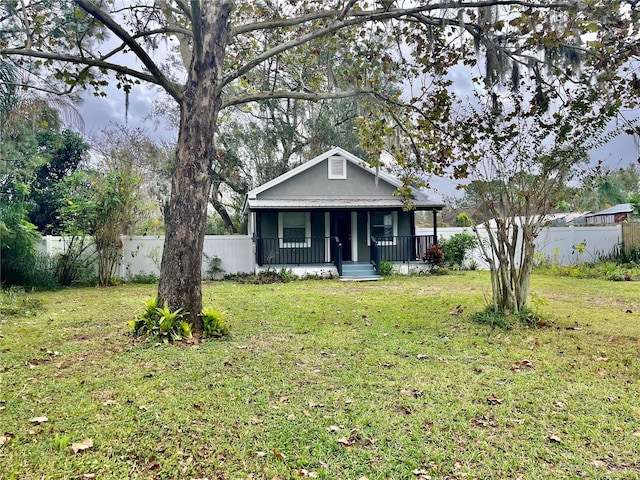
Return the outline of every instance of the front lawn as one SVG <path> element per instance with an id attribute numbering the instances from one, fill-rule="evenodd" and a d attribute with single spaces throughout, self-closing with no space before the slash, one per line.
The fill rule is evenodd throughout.
<path id="1" fill-rule="evenodd" d="M 232 326 L 231 338 L 173 346 L 141 343 L 126 335 L 128 322 L 154 293 L 154 285 L 75 289 L 32 295 L 44 301 L 44 310 L 33 316 L 0 319 L 0 479 L 299 479 L 441 479 L 640 478 L 640 292 L 636 282 L 613 282 L 534 275 L 533 290 L 550 320 L 548 327 L 535 329 L 519 327 L 506 331 L 472 323 L 467 315 L 482 309 L 490 291 L 486 272 L 467 272 L 441 277 L 391 278 L 372 283 L 343 283 L 336 281 L 308 281 L 267 285 L 240 285 L 224 281 L 204 286 L 205 305 L 221 309 Z"/>

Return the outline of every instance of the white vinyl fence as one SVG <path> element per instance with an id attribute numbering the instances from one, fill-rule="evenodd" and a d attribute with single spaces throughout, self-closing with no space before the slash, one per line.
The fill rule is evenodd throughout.
<path id="1" fill-rule="evenodd" d="M 621 243 L 622 227 L 618 226 L 568 227 L 552 227 L 543 229 L 536 241 L 536 251 L 554 262 L 566 265 L 595 260 L 602 255 L 610 253 Z M 221 261 L 220 268 L 226 273 L 255 273 L 255 258 L 251 236 L 223 236 L 211 235 L 205 237 L 202 270 L 205 279 L 211 258 L 218 257 Z M 123 255 L 116 276 L 126 279 L 138 274 L 159 274 L 164 238 L 156 236 L 122 236 L 123 246 Z M 52 255 L 64 253 L 68 243 L 67 238 L 56 236 L 46 236 L 41 239 L 40 251 Z M 470 228 L 438 228 L 438 236 L 440 240 L 449 238 L 455 234 L 463 232 L 473 233 Z M 482 270 L 488 268 L 478 247 L 470 257 Z M 429 228 L 417 228 L 416 235 L 430 235 L 434 232 Z M 575 247 L 584 243 L 584 250 L 581 254 Z M 481 232 L 481 236 L 486 239 L 486 233 Z"/>
<path id="2" fill-rule="evenodd" d="M 202 269 L 203 277 L 206 277 L 211 259 L 217 256 L 221 261 L 220 268 L 226 273 L 253 273 L 255 268 L 253 248 L 251 237 L 246 235 L 230 236 L 206 235 L 204 242 L 204 250 L 202 262 Z M 164 241 L 164 236 L 122 236 L 123 248 L 122 259 L 115 275 L 126 279 L 138 274 L 152 274 L 159 275 Z M 49 255 L 63 254 L 68 245 L 68 239 L 60 236 L 46 236 L 41 239 L 40 251 Z"/>
<path id="3" fill-rule="evenodd" d="M 621 242 L 622 228 L 619 224 L 615 226 L 569 227 L 550 227 L 542 229 L 535 243 L 537 253 L 555 263 L 567 265 L 596 260 L 601 256 L 611 253 Z M 439 241 L 447 239 L 456 234 L 464 232 L 473 234 L 472 228 L 452 227 L 438 228 L 438 237 Z M 472 260 L 482 269 L 488 269 L 488 265 L 484 259 L 479 247 L 477 247 L 468 260 Z M 429 235 L 433 233 L 433 228 L 416 228 L 416 235 Z M 485 229 L 479 229 L 480 236 L 488 243 L 488 236 Z M 584 249 L 575 247 L 584 244 Z"/>

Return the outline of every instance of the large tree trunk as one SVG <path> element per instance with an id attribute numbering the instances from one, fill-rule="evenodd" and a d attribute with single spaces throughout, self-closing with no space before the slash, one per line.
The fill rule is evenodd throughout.
<path id="1" fill-rule="evenodd" d="M 222 73 L 225 47 L 229 36 L 229 15 L 231 7 L 230 0 L 194 2 L 194 52 L 182 104 L 176 163 L 173 176 L 169 212 L 161 268 L 161 276 L 157 294 L 161 305 L 166 301 L 172 309 L 182 308 L 189 313 L 187 318 L 195 333 L 202 332 L 202 319 L 198 316 L 202 309 L 202 295 L 201 290 L 203 245 L 212 166 L 215 156 L 214 138 L 221 101 L 218 86 Z"/>

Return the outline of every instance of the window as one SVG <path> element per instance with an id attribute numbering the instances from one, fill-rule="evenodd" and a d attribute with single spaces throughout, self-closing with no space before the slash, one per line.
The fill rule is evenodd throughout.
<path id="1" fill-rule="evenodd" d="M 328 179 L 347 179 L 346 163 L 346 159 L 342 157 L 338 156 L 333 156 L 328 158 Z"/>
<path id="2" fill-rule="evenodd" d="M 279 212 L 279 226 L 280 248 L 293 248 L 310 247 L 310 212 Z"/>
<path id="3" fill-rule="evenodd" d="M 368 241 L 372 237 L 376 239 L 381 245 L 391 245 L 395 244 L 395 238 L 397 235 L 397 212 L 385 211 L 376 211 L 370 213 L 369 222 L 369 230 Z"/>

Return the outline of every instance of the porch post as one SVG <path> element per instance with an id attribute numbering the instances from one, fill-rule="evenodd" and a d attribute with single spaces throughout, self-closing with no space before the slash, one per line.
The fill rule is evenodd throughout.
<path id="1" fill-rule="evenodd" d="M 438 242 L 437 229 L 437 210 L 435 209 L 432 210 L 433 214 L 433 224 L 434 240 L 434 244 L 437 244 Z"/>
<path id="2" fill-rule="evenodd" d="M 256 265 L 262 266 L 263 261 L 262 254 L 261 226 L 262 223 L 261 218 L 261 211 L 257 210 L 255 213 L 255 228 L 253 236 L 254 240 L 256 259 Z"/>

